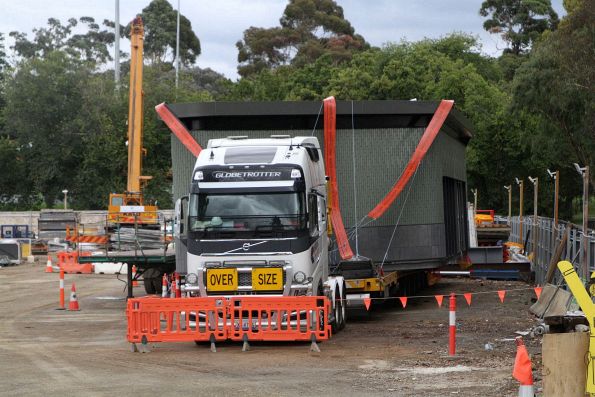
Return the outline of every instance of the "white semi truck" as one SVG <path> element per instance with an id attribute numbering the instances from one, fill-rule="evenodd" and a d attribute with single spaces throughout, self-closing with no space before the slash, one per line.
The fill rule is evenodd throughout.
<path id="1" fill-rule="evenodd" d="M 319 142 L 315 137 L 290 137 L 286 135 L 274 135 L 266 139 L 250 139 L 240 136 L 209 140 L 207 147 L 198 154 L 192 175 L 190 194 L 177 201 L 175 225 L 176 260 L 186 260 L 186 272 L 181 294 L 190 297 L 219 297 L 225 299 L 246 295 L 263 297 L 326 296 L 332 302 L 328 320 L 334 332 L 344 327 L 346 320 L 345 301 L 346 287 L 344 277 L 329 275 L 329 241 L 327 225 L 327 179 Z"/>

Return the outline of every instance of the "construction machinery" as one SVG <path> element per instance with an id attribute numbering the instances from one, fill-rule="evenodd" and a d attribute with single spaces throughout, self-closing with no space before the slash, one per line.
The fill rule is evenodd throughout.
<path id="1" fill-rule="evenodd" d="M 142 165 L 142 159 L 146 152 L 143 146 L 143 92 L 142 88 L 143 78 L 143 51 L 144 31 L 142 18 L 138 16 L 132 21 L 131 34 L 131 48 L 130 73 L 128 127 L 128 159 L 127 190 L 123 193 L 111 193 L 109 198 L 108 215 L 109 224 L 150 226 L 158 224 L 157 213 L 157 205 L 145 205 L 142 188 L 153 177 L 141 175 Z"/>

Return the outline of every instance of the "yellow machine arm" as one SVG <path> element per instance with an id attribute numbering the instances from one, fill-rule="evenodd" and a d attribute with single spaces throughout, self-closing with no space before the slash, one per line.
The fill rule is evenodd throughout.
<path id="1" fill-rule="evenodd" d="M 142 146 L 143 138 L 143 93 L 142 89 L 143 77 L 143 54 L 144 32 L 143 23 L 141 17 L 137 17 L 132 21 L 131 38 L 130 82 L 129 92 L 128 137 L 128 170 L 127 193 L 141 193 L 142 185 L 152 177 L 141 176 L 142 160 L 143 150 Z"/>
<path id="2" fill-rule="evenodd" d="M 142 165 L 142 160 L 145 150 L 143 146 L 143 53 L 144 31 L 142 18 L 138 16 L 132 22 L 131 37 L 130 81 L 129 94 L 128 133 L 128 162 L 127 189 L 125 193 L 110 193 L 110 202 L 108 208 L 108 219 L 109 223 L 128 224 L 157 224 L 157 207 L 145 205 L 141 188 L 153 177 L 141 175 Z"/>
<path id="3" fill-rule="evenodd" d="M 595 356 L 595 305 L 592 300 L 571 263 L 567 261 L 562 261 L 558 263 L 558 267 L 561 272 L 577 302 L 584 313 L 590 325 L 590 338 L 588 358 L 586 386 L 586 393 L 591 395 L 595 394 L 595 369 L 593 360 Z"/>

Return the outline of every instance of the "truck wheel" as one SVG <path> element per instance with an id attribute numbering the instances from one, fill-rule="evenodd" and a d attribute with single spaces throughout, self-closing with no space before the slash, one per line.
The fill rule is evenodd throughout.
<path id="1" fill-rule="evenodd" d="M 161 294 L 162 288 L 162 279 L 163 273 L 159 269 L 151 268 L 146 270 L 143 274 L 143 278 L 144 282 L 145 290 L 147 294 Z"/>
<path id="2" fill-rule="evenodd" d="M 346 310 L 346 287 L 344 283 L 343 285 L 343 294 L 341 297 L 341 322 L 339 325 L 339 330 L 341 330 L 345 328 L 347 319 Z"/>
<path id="3" fill-rule="evenodd" d="M 144 278 L 144 285 L 146 293 L 150 295 L 155 294 L 156 294 L 156 291 L 153 284 L 153 278 Z"/>
<path id="4" fill-rule="evenodd" d="M 340 293 L 339 287 L 337 285 L 335 292 L 334 302 L 333 305 L 334 319 L 331 323 L 331 326 L 333 334 L 337 333 L 340 329 L 344 328 L 344 313 L 343 304 Z"/>

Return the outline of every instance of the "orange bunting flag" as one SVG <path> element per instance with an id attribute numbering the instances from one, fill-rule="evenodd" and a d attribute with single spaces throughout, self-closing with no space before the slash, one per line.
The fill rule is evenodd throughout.
<path id="1" fill-rule="evenodd" d="M 465 299 L 469 306 L 471 305 L 472 295 L 471 293 L 464 293 L 463 295 Z"/>
<path id="2" fill-rule="evenodd" d="M 407 304 L 407 299 L 409 298 L 405 297 L 399 297 L 400 302 L 401 301 L 403 308 L 405 308 Z"/>
<path id="3" fill-rule="evenodd" d="M 435 295 L 435 298 L 439 307 L 441 307 L 443 301 L 444 295 Z"/>
<path id="4" fill-rule="evenodd" d="M 497 291 L 499 297 L 502 303 L 504 303 L 504 300 L 506 292 L 505 290 L 501 290 Z"/>
<path id="5" fill-rule="evenodd" d="M 371 298 L 364 298 L 363 300 L 367 311 L 368 310 L 369 310 L 371 303 Z"/>
<path id="6" fill-rule="evenodd" d="M 538 300 L 540 296 L 542 291 L 542 287 L 538 286 L 534 288 L 534 291 L 537 297 Z"/>

